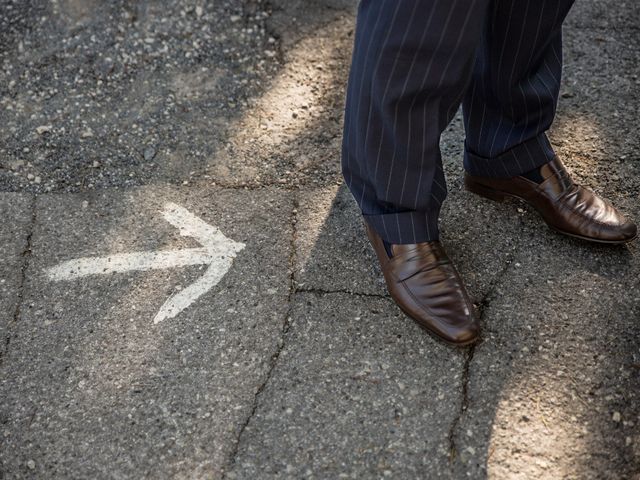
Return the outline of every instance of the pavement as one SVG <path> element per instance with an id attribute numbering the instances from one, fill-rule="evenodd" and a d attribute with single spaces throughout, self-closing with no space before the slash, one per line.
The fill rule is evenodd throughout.
<path id="1" fill-rule="evenodd" d="M 458 114 L 443 136 L 442 147 L 450 193 L 441 218 L 443 240 L 482 314 L 483 340 L 475 346 L 458 350 L 435 341 L 399 312 L 387 294 L 354 203 L 341 178 L 339 162 L 343 100 L 354 28 L 355 0 L 248 0 L 195 1 L 0 0 L 0 365 L 0 478 L 343 478 L 640 479 L 640 254 L 637 243 L 622 247 L 594 246 L 551 233 L 527 206 L 482 201 L 461 189 L 462 123 Z M 637 134 L 640 103 L 640 7 L 632 0 L 578 0 L 566 23 L 564 79 L 551 141 L 577 180 L 605 196 L 640 221 L 640 138 Z"/>

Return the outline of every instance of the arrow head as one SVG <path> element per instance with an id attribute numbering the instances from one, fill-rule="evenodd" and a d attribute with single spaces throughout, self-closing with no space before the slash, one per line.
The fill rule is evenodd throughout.
<path id="1" fill-rule="evenodd" d="M 215 227 L 208 224 L 184 208 L 176 204 L 170 202 L 165 205 L 163 215 L 166 220 L 180 230 L 181 235 L 193 237 L 207 249 L 211 257 L 210 265 L 204 275 L 193 284 L 167 299 L 154 319 L 154 323 L 156 324 L 166 319 L 173 318 L 212 288 L 220 281 L 231 267 L 234 259 L 239 252 L 245 248 L 245 244 L 234 241 L 225 236 Z"/>

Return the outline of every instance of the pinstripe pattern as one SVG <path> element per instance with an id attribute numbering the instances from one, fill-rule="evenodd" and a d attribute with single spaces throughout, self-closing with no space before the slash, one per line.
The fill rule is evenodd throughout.
<path id="1" fill-rule="evenodd" d="M 559 88 L 561 65 L 561 24 L 573 0 L 372 0 L 360 0 L 353 59 L 347 94 L 342 157 L 345 180 L 359 204 L 366 219 L 384 239 L 391 243 L 417 243 L 438 238 L 438 214 L 447 193 L 439 147 L 440 136 L 462 101 L 465 120 L 465 168 L 473 174 L 491 176 L 516 176 L 547 162 L 554 156 L 545 134 L 553 119 Z"/>
<path id="2" fill-rule="evenodd" d="M 561 69 L 561 25 L 572 4 L 572 0 L 557 1 L 543 0 L 520 2 L 512 9 L 517 0 L 495 0 L 492 6 L 495 15 L 492 19 L 492 35 L 484 37 L 477 57 L 470 90 L 463 102 L 466 135 L 464 164 L 466 170 L 475 175 L 487 176 L 510 177 L 535 169 L 553 158 L 554 152 L 545 134 L 554 118 L 560 85 Z M 509 29 L 503 29 L 501 25 L 509 25 Z"/>

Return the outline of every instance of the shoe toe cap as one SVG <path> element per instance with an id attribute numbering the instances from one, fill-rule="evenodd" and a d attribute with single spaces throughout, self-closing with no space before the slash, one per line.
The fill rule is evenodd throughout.
<path id="1" fill-rule="evenodd" d="M 463 311 L 456 312 L 458 315 L 449 316 L 446 321 L 443 321 L 443 332 L 448 340 L 452 343 L 464 346 L 474 342 L 480 337 L 480 323 L 476 312 L 475 307 L 471 306 L 470 312 L 466 307 Z"/>
<path id="2" fill-rule="evenodd" d="M 638 232 L 636 224 L 632 220 L 627 220 L 620 228 L 621 235 L 624 240 L 631 240 L 637 237 Z"/>
<path id="3" fill-rule="evenodd" d="M 454 343 L 462 345 L 466 345 L 477 341 L 480 335 L 480 328 L 478 322 L 472 322 L 463 328 L 459 329 L 452 337 L 453 344 Z"/>
<path id="4" fill-rule="evenodd" d="M 620 220 L 616 223 L 600 230 L 600 238 L 605 241 L 616 243 L 621 243 L 628 242 L 636 238 L 638 233 L 636 223 L 621 216 Z"/>

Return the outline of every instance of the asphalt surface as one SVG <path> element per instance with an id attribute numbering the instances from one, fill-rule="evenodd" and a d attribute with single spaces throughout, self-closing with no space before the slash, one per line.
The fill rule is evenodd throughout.
<path id="1" fill-rule="evenodd" d="M 354 0 L 192 1 L 0 0 L 0 459 L 0 478 L 345 478 L 640 479 L 640 254 L 637 244 L 608 248 L 561 237 L 548 230 L 527 206 L 482 201 L 461 189 L 463 127 L 458 114 L 441 139 L 450 194 L 442 214 L 442 239 L 482 313 L 483 339 L 477 346 L 457 350 L 437 342 L 400 313 L 387 294 L 354 203 L 341 178 L 339 161 L 342 113 L 354 25 Z M 635 1 L 578 0 L 565 26 L 564 78 L 552 143 L 577 180 L 607 197 L 636 220 L 640 220 L 640 145 L 638 113 L 640 106 L 640 8 Z M 218 280 L 194 295 L 215 266 L 231 260 L 211 252 L 223 245 L 206 239 L 219 234 L 244 246 Z M 91 263 L 108 256 L 101 270 L 81 277 L 77 264 L 64 279 L 51 276 L 50 269 L 78 259 Z M 189 297 L 172 318 L 153 323 L 166 301 Z M 183 263 L 160 268 L 158 256 L 168 251 Z M 187 209 L 180 223 L 166 214 L 168 204 Z M 150 252 L 152 267 L 135 266 L 131 256 Z M 130 258 L 121 272 L 109 273 L 120 257 Z"/>

